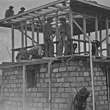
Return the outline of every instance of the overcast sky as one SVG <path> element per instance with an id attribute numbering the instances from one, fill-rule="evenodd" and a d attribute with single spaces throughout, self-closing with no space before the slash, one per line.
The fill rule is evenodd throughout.
<path id="1" fill-rule="evenodd" d="M 26 10 L 28 10 L 44 4 L 54 1 L 57 1 L 55 0 L 0 0 L 0 19 L 4 18 L 4 15 L 6 8 L 7 10 L 10 5 L 14 6 L 14 10 L 15 14 L 17 14 L 20 8 L 21 7 L 25 7 Z M 0 28 L 0 62 L 7 61 L 9 61 L 10 57 L 8 50 L 10 51 L 11 47 L 11 38 L 9 41 L 10 35 L 11 37 L 10 29 L 8 29 Z M 110 7 L 110 0 L 95 0 L 100 4 L 105 5 L 109 7 Z"/>

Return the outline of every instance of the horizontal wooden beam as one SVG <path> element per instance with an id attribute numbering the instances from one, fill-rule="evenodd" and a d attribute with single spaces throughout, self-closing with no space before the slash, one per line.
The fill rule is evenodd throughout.
<path id="1" fill-rule="evenodd" d="M 55 7 L 61 9 L 67 8 L 66 7 L 66 6 L 61 5 L 63 6 L 56 4 Z"/>

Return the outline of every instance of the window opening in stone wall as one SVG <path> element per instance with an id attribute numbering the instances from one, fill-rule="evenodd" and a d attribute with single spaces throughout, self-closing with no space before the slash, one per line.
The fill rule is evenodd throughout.
<path id="1" fill-rule="evenodd" d="M 33 65 L 35 66 L 31 65 L 31 66 L 27 66 L 26 69 L 26 80 L 27 88 L 32 88 L 36 87 L 36 83 L 38 82 L 40 77 L 37 77 L 41 75 L 39 75 L 40 73 L 40 65 Z"/>

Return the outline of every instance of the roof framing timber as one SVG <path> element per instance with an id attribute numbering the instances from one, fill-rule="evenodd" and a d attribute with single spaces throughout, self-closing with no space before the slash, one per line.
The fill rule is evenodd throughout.
<path id="1" fill-rule="evenodd" d="M 38 10 L 49 8 L 47 7 L 52 7 L 56 4 L 63 3 L 61 2 L 67 1 L 69 0 L 57 0 L 59 1 L 52 2 L 42 6 L 40 6 L 36 8 L 34 8 L 30 10 L 24 12 L 20 14 L 15 15 L 11 17 L 3 19 L 0 20 L 0 23 L 4 23 L 3 22 L 8 20 L 15 19 L 22 16 L 23 17 L 27 16 L 28 13 L 35 13 L 35 11 L 40 11 Z M 55 11 L 57 11 L 59 9 L 57 8 Z M 42 14 L 47 14 L 45 12 Z M 42 13 L 41 11 L 40 13 Z M 53 10 L 52 11 L 53 13 Z"/>

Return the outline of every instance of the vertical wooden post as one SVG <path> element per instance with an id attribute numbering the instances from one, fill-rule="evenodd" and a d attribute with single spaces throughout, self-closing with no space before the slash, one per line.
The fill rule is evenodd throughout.
<path id="1" fill-rule="evenodd" d="M 106 42 L 107 54 L 106 52 L 107 56 L 109 55 L 108 42 L 108 27 L 109 29 L 108 22 L 108 18 L 106 18 Z"/>
<path id="2" fill-rule="evenodd" d="M 102 31 L 100 29 L 99 33 L 100 37 L 100 43 L 102 40 Z M 102 56 L 102 42 L 100 45 L 100 56 Z"/>
<path id="3" fill-rule="evenodd" d="M 80 42 L 78 41 L 78 52 L 80 55 Z M 80 35 L 78 33 L 78 39 L 79 41 L 80 39 Z"/>
<path id="4" fill-rule="evenodd" d="M 27 47 L 27 23 L 25 23 L 25 47 Z"/>
<path id="5" fill-rule="evenodd" d="M 107 95 L 108 103 L 108 107 L 109 109 L 107 110 L 110 110 L 110 75 L 109 71 L 110 73 L 110 68 L 107 67 L 107 76 L 106 74 L 107 80 L 107 93 L 108 97 Z"/>
<path id="6" fill-rule="evenodd" d="M 24 30 L 23 23 L 21 23 L 21 47 L 24 47 L 24 33 L 23 35 Z"/>
<path id="7" fill-rule="evenodd" d="M 52 92 L 51 94 L 52 90 L 51 84 L 52 86 L 51 77 L 52 65 L 52 61 L 49 61 L 48 64 L 48 68 L 49 80 L 49 110 L 52 110 L 52 105 L 51 107 L 52 103 L 51 105 L 52 99 L 52 94 L 51 96 Z"/>
<path id="8" fill-rule="evenodd" d="M 13 51 L 14 47 L 14 25 L 12 25 L 12 33 L 11 31 L 12 35 L 12 62 L 14 62 L 14 56 L 15 58 L 14 53 L 14 49 Z"/>
<path id="9" fill-rule="evenodd" d="M 71 7 L 70 6 L 69 13 L 69 22 L 71 30 L 71 40 L 73 36 L 73 16 Z M 73 41 L 71 41 L 71 51 L 73 55 Z"/>
<path id="10" fill-rule="evenodd" d="M 56 11 L 56 18 L 55 16 L 56 20 L 56 41 L 59 41 L 60 40 L 58 30 L 58 11 Z M 56 42 L 56 55 L 58 55 L 58 48 L 59 48 Z"/>
<path id="11" fill-rule="evenodd" d="M 95 39 L 98 40 L 98 17 L 96 15 L 95 20 Z"/>
<path id="12" fill-rule="evenodd" d="M 91 77 L 92 89 L 92 94 L 93 106 L 93 110 L 95 110 L 95 96 L 94 83 L 94 76 L 93 69 L 93 65 L 92 52 L 91 53 L 92 48 L 91 43 L 91 39 L 89 35 L 89 49 L 90 61 L 90 66 L 91 70 L 90 68 L 91 72 Z"/>
<path id="13" fill-rule="evenodd" d="M 32 28 L 31 26 L 32 30 L 32 46 L 34 46 L 34 19 L 32 19 L 32 26 L 31 24 Z"/>
<path id="14" fill-rule="evenodd" d="M 84 41 L 86 40 L 86 16 L 84 14 L 83 19 L 83 28 L 84 34 L 83 36 L 84 38 L 83 37 Z M 84 56 L 86 53 L 86 43 L 85 41 L 84 44 Z"/>
<path id="15" fill-rule="evenodd" d="M 39 43 L 39 28 L 37 28 L 37 46 Z"/>
<path id="16" fill-rule="evenodd" d="M 23 23 L 21 23 L 21 47 L 24 47 L 24 36 L 23 31 L 24 33 Z"/>
<path id="17" fill-rule="evenodd" d="M 23 66 L 23 110 L 25 110 L 25 72 L 26 68 L 24 64 Z"/>
<path id="18" fill-rule="evenodd" d="M 95 39 L 98 40 L 98 17 L 96 15 L 95 20 Z M 96 48 L 96 56 L 98 56 L 98 48 Z"/>
<path id="19" fill-rule="evenodd" d="M 43 27 L 45 23 L 45 14 L 43 17 Z M 43 43 L 45 43 L 44 36 L 43 34 Z M 43 31 L 44 33 L 44 30 Z"/>

